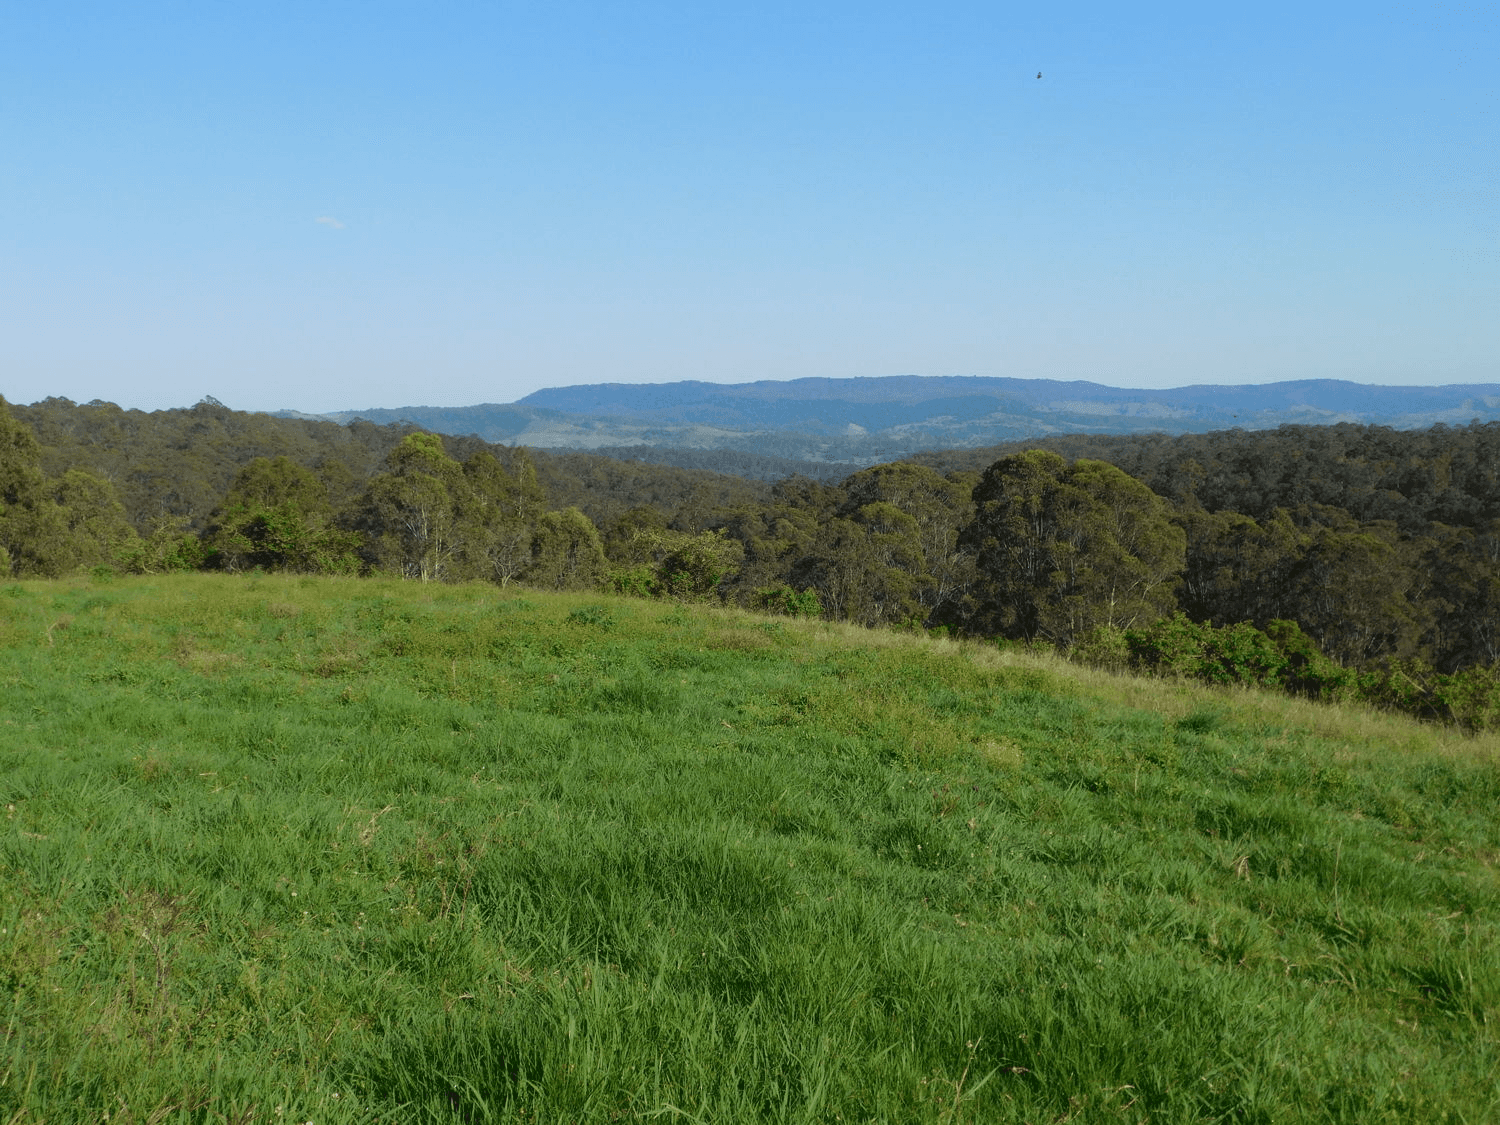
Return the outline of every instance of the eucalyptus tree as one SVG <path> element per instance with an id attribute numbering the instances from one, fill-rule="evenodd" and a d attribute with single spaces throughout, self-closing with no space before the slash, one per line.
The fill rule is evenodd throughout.
<path id="1" fill-rule="evenodd" d="M 137 540 L 112 485 L 100 476 L 73 468 L 50 480 L 42 470 L 42 449 L 31 429 L 12 415 L 4 399 L 0 397 L 0 574 L 52 578 L 89 565 L 124 564 Z"/>
<path id="2" fill-rule="evenodd" d="M 894 507 L 912 519 L 921 562 L 912 575 L 921 579 L 914 588 L 915 595 L 924 607 L 929 621 L 941 620 L 968 592 L 974 577 L 974 553 L 960 541 L 960 532 L 973 519 L 974 507 L 972 492 L 979 474 L 951 473 L 946 477 L 925 466 L 909 462 L 896 462 L 863 470 L 846 479 L 841 487 L 847 498 L 841 513 L 847 515 L 877 501 Z"/>
<path id="3" fill-rule="evenodd" d="M 1423 609 L 1410 598 L 1418 577 L 1393 525 L 1375 523 L 1362 525 L 1342 513 L 1337 526 L 1313 528 L 1307 545 L 1287 581 L 1287 616 L 1297 621 L 1327 655 L 1350 668 L 1386 658 L 1404 659 L 1416 654 L 1419 639 L 1426 630 Z"/>
<path id="4" fill-rule="evenodd" d="M 35 562 L 33 548 L 46 501 L 44 476 L 40 466 L 41 449 L 31 429 L 13 417 L 4 398 L 0 396 L 0 568 L 7 574 L 28 572 Z"/>
<path id="5" fill-rule="evenodd" d="M 596 527 L 582 511 L 574 506 L 563 510 L 545 512 L 540 515 L 533 539 L 531 561 L 521 577 L 526 584 L 557 590 L 590 588 L 603 582 L 606 570 L 606 559 L 602 542 Z"/>
<path id="6" fill-rule="evenodd" d="M 468 577 L 463 572 L 468 490 L 462 466 L 445 453 L 440 439 L 432 433 L 411 433 L 388 455 L 388 470 L 371 479 L 359 504 L 354 526 L 366 534 L 366 550 L 372 566 L 424 581 Z"/>
<path id="7" fill-rule="evenodd" d="M 819 514 L 783 497 L 763 506 L 742 505 L 717 513 L 717 528 L 741 545 L 742 554 L 735 571 L 724 588 L 743 604 L 760 605 L 765 593 L 790 586 L 792 569 L 809 553 L 822 525 Z"/>
<path id="8" fill-rule="evenodd" d="M 139 549 L 140 538 L 131 524 L 113 484 L 98 475 L 79 469 L 69 469 L 50 484 L 50 493 L 56 504 L 67 539 L 70 568 L 124 565 Z"/>
<path id="9" fill-rule="evenodd" d="M 1424 543 L 1424 558 L 1413 568 L 1416 575 L 1427 584 L 1423 601 L 1433 609 L 1430 640 L 1434 661 L 1447 670 L 1476 664 L 1500 667 L 1500 518 L 1473 529 L 1440 527 L 1435 535 Z"/>
<path id="10" fill-rule="evenodd" d="M 1082 460 L 1070 465 L 1056 453 L 1033 450 L 996 461 L 985 473 L 974 492 L 975 516 L 959 540 L 976 554 L 977 577 L 969 626 L 979 631 L 1067 645 L 1099 626 L 1123 628 L 1156 620 L 1176 609 L 1174 587 L 1184 566 L 1185 535 L 1172 521 L 1168 504 L 1139 481 L 1105 462 Z"/>
<path id="11" fill-rule="evenodd" d="M 926 581 L 918 523 L 892 504 L 879 501 L 862 506 L 846 517 L 834 517 L 819 524 L 803 555 L 791 566 L 788 585 L 794 589 L 814 591 L 826 617 L 870 626 L 925 620 L 926 615 L 918 596 Z"/>
<path id="12" fill-rule="evenodd" d="M 522 575 L 533 563 L 533 545 L 545 505 L 533 463 L 524 450 L 514 450 L 511 456 L 513 471 L 509 471 L 488 451 L 478 451 L 463 463 L 463 481 L 466 486 L 464 520 L 465 548 L 473 573 L 505 586 Z"/>
<path id="13" fill-rule="evenodd" d="M 1278 509 L 1260 520 L 1232 511 L 1208 512 L 1198 508 L 1179 513 L 1176 520 L 1186 533 L 1186 554 L 1181 600 L 1184 610 L 1195 620 L 1225 625 L 1249 621 L 1262 627 L 1273 620 L 1294 615 L 1288 599 L 1289 582 L 1309 543 L 1308 533 L 1299 528 L 1285 509 Z"/>
<path id="14" fill-rule="evenodd" d="M 213 517 L 204 538 L 211 565 L 231 571 L 249 568 L 309 573 L 348 573 L 359 569 L 360 534 L 333 526 L 334 513 L 326 484 L 311 470 L 282 455 L 274 458 L 257 457 L 242 467 Z"/>

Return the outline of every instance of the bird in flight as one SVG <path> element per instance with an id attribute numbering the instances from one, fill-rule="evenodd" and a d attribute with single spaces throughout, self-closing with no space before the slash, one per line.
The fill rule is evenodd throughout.
<path id="1" fill-rule="evenodd" d="M 1038 72 L 1036 76 L 1037 79 L 1041 79 L 1043 77 L 1042 72 Z"/>

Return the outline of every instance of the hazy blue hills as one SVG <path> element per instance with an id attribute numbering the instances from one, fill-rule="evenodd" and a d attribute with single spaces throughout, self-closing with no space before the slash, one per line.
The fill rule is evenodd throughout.
<path id="1" fill-rule="evenodd" d="M 1233 428 L 1262 429 L 1286 423 L 1319 424 L 1350 422 L 1412 428 L 1500 419 L 1500 385 L 1376 386 L 1336 380 L 1306 380 L 1242 386 L 1198 385 L 1160 390 L 1122 389 L 1090 382 L 1000 378 L 899 376 L 719 384 L 691 381 L 657 384 L 592 384 L 543 389 L 514 403 L 452 408 L 414 406 L 336 412 L 325 416 L 345 423 L 359 417 L 378 423 L 409 421 L 440 433 L 477 434 L 486 440 L 544 448 L 590 449 L 608 446 L 667 446 L 691 449 L 725 449 L 815 460 L 856 461 L 897 457 L 920 449 L 977 447 L 1031 437 L 1067 433 L 1188 433 Z"/>
<path id="2" fill-rule="evenodd" d="M 515 405 L 575 414 L 604 415 L 682 424 L 760 425 L 799 430 L 824 425 L 885 428 L 958 419 L 972 422 L 999 414 L 1024 414 L 1043 419 L 1081 415 L 1097 420 L 1085 428 L 1113 428 L 1109 419 L 1149 418 L 1163 429 L 1198 430 L 1195 420 L 1210 420 L 1214 429 L 1226 421 L 1239 421 L 1248 428 L 1290 421 L 1353 421 L 1412 426 L 1441 421 L 1468 421 L 1478 413 L 1500 413 L 1500 384 L 1429 387 L 1372 386 L 1337 380 L 1309 380 L 1247 386 L 1199 385 L 1161 390 L 1120 389 L 1090 382 L 974 377 L 906 377 L 818 379 L 724 385 L 693 381 L 663 384 L 600 384 L 544 389 L 522 399 Z"/>

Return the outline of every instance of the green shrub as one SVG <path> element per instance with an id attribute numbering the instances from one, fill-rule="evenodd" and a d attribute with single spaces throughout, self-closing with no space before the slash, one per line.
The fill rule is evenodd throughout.
<path id="1" fill-rule="evenodd" d="M 1071 652 L 1072 658 L 1086 664 L 1117 672 L 1123 672 L 1132 668 L 1132 651 L 1125 631 L 1113 625 L 1103 625 L 1092 630 L 1075 645 Z"/>
<path id="2" fill-rule="evenodd" d="M 1217 684 L 1236 684 L 1277 689 L 1316 700 L 1331 702 L 1356 701 L 1413 717 L 1450 723 L 1474 733 L 1500 727 L 1500 669 L 1480 666 L 1442 675 L 1421 660 L 1399 661 L 1375 668 L 1349 669 L 1325 655 L 1295 621 L 1273 620 L 1263 632 L 1247 622 L 1220 627 L 1193 622 L 1180 613 L 1139 629 L 1122 630 L 1108 626 L 1095 629 L 1070 650 L 1074 660 L 1115 671 L 1179 677 Z"/>
<path id="3" fill-rule="evenodd" d="M 815 618 L 823 616 L 823 608 L 816 592 L 811 589 L 796 591 L 791 586 L 784 584 L 776 587 L 764 588 L 756 591 L 755 606 L 762 611 L 781 614 L 792 617 Z"/>
<path id="4" fill-rule="evenodd" d="M 610 591 L 625 596 L 646 598 L 656 596 L 658 592 L 658 585 L 655 567 L 643 564 L 627 568 L 613 570 L 606 576 L 605 585 Z"/>
<path id="5" fill-rule="evenodd" d="M 1094 636 L 1084 654 L 1088 662 L 1160 675 L 1173 675 L 1212 683 L 1280 686 L 1288 660 L 1271 638 L 1247 622 L 1220 627 L 1195 623 L 1180 613 L 1146 627 L 1124 631 L 1116 636 Z"/>
<path id="6" fill-rule="evenodd" d="M 1268 623 L 1265 633 L 1286 663 L 1279 678 L 1282 686 L 1291 693 L 1328 701 L 1343 701 L 1358 695 L 1358 678 L 1352 670 L 1343 667 L 1320 651 L 1316 644 L 1296 622 L 1278 619 Z"/>
<path id="7" fill-rule="evenodd" d="M 1431 698 L 1450 721 L 1470 731 L 1479 732 L 1500 728 L 1500 668 L 1493 666 L 1476 666 L 1453 673 L 1436 676 Z"/>
<path id="8" fill-rule="evenodd" d="M 1171 618 L 1161 620 L 1143 629 L 1125 630 L 1124 637 L 1132 667 L 1160 675 L 1173 675 L 1191 678 L 1203 678 L 1206 640 L 1205 631 L 1211 631 L 1211 626 L 1199 626 L 1179 612 Z"/>
<path id="9" fill-rule="evenodd" d="M 1213 630 L 1208 640 L 1207 657 L 1212 670 L 1212 677 L 1218 682 L 1231 682 L 1264 686 L 1278 686 L 1286 666 L 1286 659 L 1267 635 L 1246 621 Z"/>

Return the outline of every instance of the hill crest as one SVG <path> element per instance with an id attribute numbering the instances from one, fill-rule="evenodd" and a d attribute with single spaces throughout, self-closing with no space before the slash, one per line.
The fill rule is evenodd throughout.
<path id="1" fill-rule="evenodd" d="M 922 449 L 980 447 L 1014 440 L 1060 434 L 1194 433 L 1234 428 L 1265 429 L 1284 424 L 1378 424 L 1404 429 L 1500 419 L 1500 384 L 1460 384 L 1430 387 L 1369 385 L 1330 379 L 1247 385 L 1202 384 L 1157 390 L 1118 388 L 1091 382 L 968 376 L 893 376 L 838 379 L 822 378 L 725 384 L 691 381 L 655 384 L 583 384 L 543 389 L 510 404 L 486 404 L 457 408 L 418 406 L 341 411 L 321 416 L 334 420 L 408 421 L 446 434 L 476 434 L 486 440 L 544 448 L 592 448 L 620 445 L 742 450 L 815 460 L 852 461 L 900 457 Z"/>

